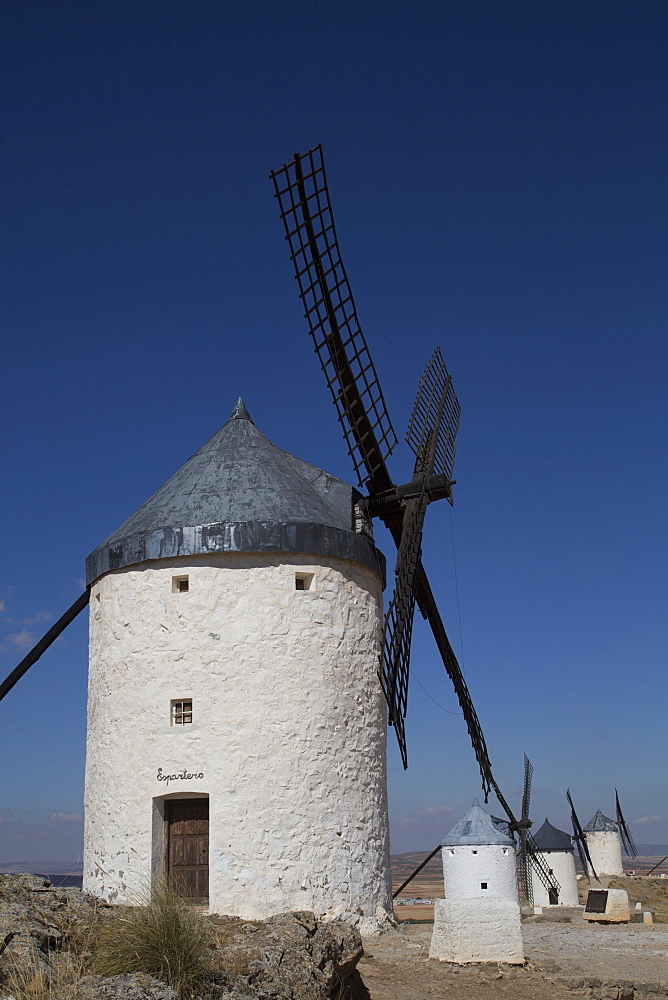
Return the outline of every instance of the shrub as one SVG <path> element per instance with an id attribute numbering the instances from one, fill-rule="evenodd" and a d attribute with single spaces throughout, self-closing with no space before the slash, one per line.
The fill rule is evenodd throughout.
<path id="1" fill-rule="evenodd" d="M 169 984 L 185 1000 L 191 998 L 210 972 L 210 957 L 213 944 L 211 931 L 206 921 L 163 880 L 153 880 L 145 898 L 138 897 L 136 906 L 125 907 L 103 923 L 94 958 L 95 972 L 105 976 L 137 972 L 147 973 Z"/>

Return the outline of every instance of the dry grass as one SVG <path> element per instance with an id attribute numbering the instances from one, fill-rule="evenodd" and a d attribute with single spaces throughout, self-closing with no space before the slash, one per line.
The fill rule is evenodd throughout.
<path id="1" fill-rule="evenodd" d="M 101 926 L 93 957 L 93 972 L 105 976 L 137 972 L 147 973 L 169 984 L 185 1000 L 190 1000 L 209 976 L 211 969 L 211 950 L 214 945 L 210 928 L 206 920 L 186 902 L 178 896 L 166 882 L 155 880 L 143 898 L 138 898 L 136 906 L 121 908 Z"/>
<path id="2" fill-rule="evenodd" d="M 17 1000 L 73 1000 L 79 981 L 87 972 L 85 965 L 75 953 L 66 952 L 53 954 L 48 964 L 33 941 L 30 939 L 24 954 L 4 960 L 2 971 L 3 992 Z"/>
<path id="3" fill-rule="evenodd" d="M 66 910 L 50 916 L 50 921 L 61 934 L 61 950 L 50 950 L 46 955 L 41 952 L 32 936 L 28 922 L 20 926 L 9 947 L 4 947 L 0 953 L 0 981 L 3 991 L 17 1000 L 70 1000 L 74 997 L 79 981 L 90 972 L 90 961 L 98 929 L 97 912 L 89 921 L 83 922 L 71 911 Z"/>
<path id="4" fill-rule="evenodd" d="M 655 922 L 668 923 L 668 880 L 648 877 L 634 876 L 621 879 L 609 879 L 609 888 L 624 889 L 628 894 L 631 905 L 639 902 L 655 911 Z"/>

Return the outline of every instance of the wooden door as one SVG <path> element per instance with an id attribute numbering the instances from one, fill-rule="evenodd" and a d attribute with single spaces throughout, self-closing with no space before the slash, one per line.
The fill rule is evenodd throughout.
<path id="1" fill-rule="evenodd" d="M 195 903 L 207 903 L 209 894 L 209 869 L 208 860 L 209 838 L 209 798 L 165 801 L 167 875 L 171 885 L 180 895 Z"/>

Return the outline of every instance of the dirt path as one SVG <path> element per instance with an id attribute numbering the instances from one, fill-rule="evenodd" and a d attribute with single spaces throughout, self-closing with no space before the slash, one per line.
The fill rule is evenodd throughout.
<path id="1" fill-rule="evenodd" d="M 528 965 L 524 967 L 481 965 L 457 967 L 427 959 L 432 924 L 403 926 L 378 938 L 365 941 L 366 954 L 358 967 L 371 1000 L 523 1000 L 567 1000 L 606 992 L 609 997 L 625 996 L 622 991 L 599 985 L 596 980 L 611 981 L 616 979 L 638 984 L 668 980 L 668 925 L 614 927 L 580 926 L 538 922 L 523 925 Z M 656 1000 L 668 996 L 668 987 L 655 995 Z M 646 995 L 636 989 L 635 997 Z"/>

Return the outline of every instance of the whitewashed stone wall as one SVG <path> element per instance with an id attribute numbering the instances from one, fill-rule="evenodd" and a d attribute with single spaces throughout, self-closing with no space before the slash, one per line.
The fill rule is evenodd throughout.
<path id="1" fill-rule="evenodd" d="M 573 853 L 569 851 L 542 851 L 540 855 L 548 869 L 551 869 L 559 885 L 558 905 L 571 906 L 577 906 L 579 902 L 576 871 Z M 534 868 L 530 867 L 533 891 L 533 898 L 535 906 L 549 906 L 550 904 L 547 890 Z"/>
<path id="2" fill-rule="evenodd" d="M 519 903 L 511 899 L 497 897 L 485 899 L 449 899 L 437 900 L 434 910 L 434 923 L 429 953 L 431 959 L 460 964 L 476 962 L 498 962 L 521 965 L 525 959 L 521 923 L 521 913 Z"/>
<path id="3" fill-rule="evenodd" d="M 84 889 L 102 898 L 121 903 L 143 887 L 151 871 L 162 872 L 164 796 L 208 795 L 210 806 L 210 910 L 254 919 L 290 909 L 311 909 L 319 916 L 352 918 L 369 931 L 386 922 L 391 909 L 385 751 L 386 712 L 377 676 L 382 624 L 381 577 L 359 564 L 336 559 L 308 563 L 302 555 L 224 553 L 147 563 L 108 574 L 92 586 L 90 606 L 90 661 L 85 807 Z M 193 725 L 171 726 L 170 700 L 193 698 Z M 172 593 L 172 577 L 189 575 L 189 592 Z M 314 574 L 309 590 L 295 590 L 295 573 Z M 170 781 L 158 781 L 160 775 L 178 775 Z"/>
<path id="4" fill-rule="evenodd" d="M 442 847 L 445 894 L 446 899 L 490 898 L 494 897 L 510 899 L 519 903 L 515 849 L 511 846 L 493 845 L 460 845 Z M 488 888 L 481 888 L 484 882 Z"/>
<path id="5" fill-rule="evenodd" d="M 597 875 L 619 875 L 623 874 L 620 836 L 616 831 L 594 831 L 585 833 L 586 842 L 592 862 Z"/>

